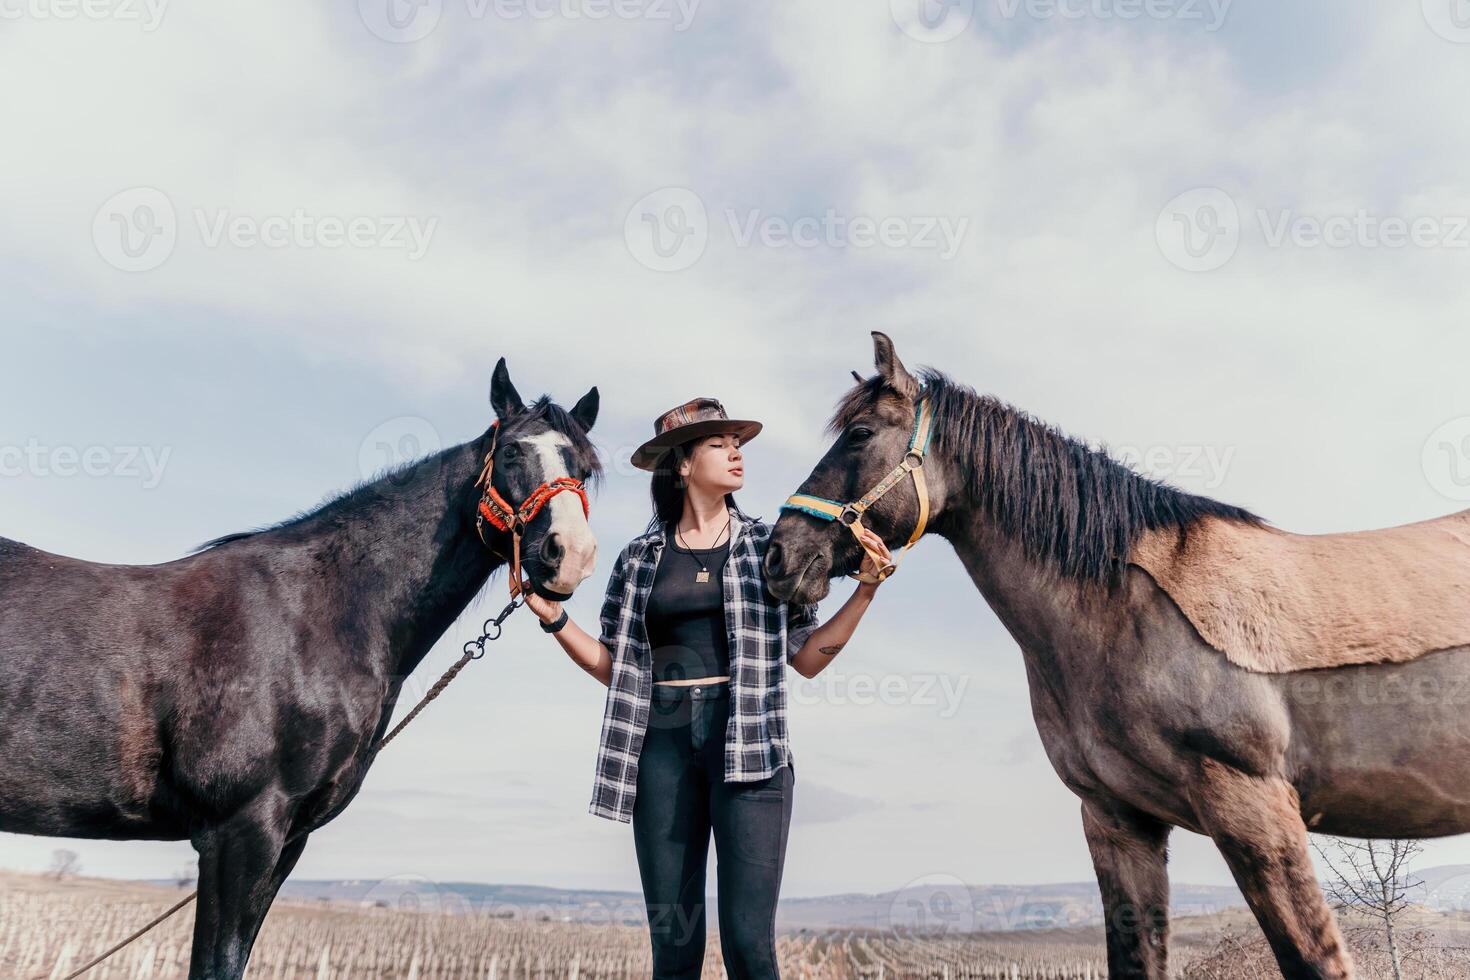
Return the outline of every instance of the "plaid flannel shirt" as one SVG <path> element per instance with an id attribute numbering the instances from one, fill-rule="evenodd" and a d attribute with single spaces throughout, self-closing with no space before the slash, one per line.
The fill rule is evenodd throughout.
<path id="1" fill-rule="evenodd" d="M 763 780 L 792 759 L 787 737 L 785 667 L 818 626 L 817 605 L 780 602 L 766 588 L 762 565 L 772 528 L 762 521 L 743 518 L 730 507 L 730 551 L 722 575 L 727 635 L 729 639 L 731 700 L 725 744 L 725 782 Z M 649 719 L 652 692 L 651 647 L 645 628 L 644 612 L 666 540 L 662 527 L 633 539 L 617 557 L 600 615 L 601 641 L 611 653 L 612 663 L 589 813 L 630 823 L 636 791 L 639 757 Z"/>

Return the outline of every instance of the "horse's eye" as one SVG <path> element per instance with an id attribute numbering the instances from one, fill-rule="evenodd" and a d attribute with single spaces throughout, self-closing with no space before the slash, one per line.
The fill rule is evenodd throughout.
<path id="1" fill-rule="evenodd" d="M 873 430 L 865 426 L 857 426 L 849 430 L 848 438 L 849 444 L 860 444 L 867 441 L 873 434 Z"/>
<path id="2" fill-rule="evenodd" d="M 508 462 L 518 459 L 521 452 L 520 447 L 513 443 L 506 446 L 502 451 L 503 460 Z"/>

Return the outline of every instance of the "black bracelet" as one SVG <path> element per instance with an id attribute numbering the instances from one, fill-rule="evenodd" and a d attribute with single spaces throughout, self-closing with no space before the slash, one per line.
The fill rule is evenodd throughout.
<path id="1" fill-rule="evenodd" d="M 569 618 L 567 610 L 564 608 L 558 618 L 550 622 L 543 622 L 540 624 L 542 630 L 548 633 L 555 633 L 565 626 Z"/>

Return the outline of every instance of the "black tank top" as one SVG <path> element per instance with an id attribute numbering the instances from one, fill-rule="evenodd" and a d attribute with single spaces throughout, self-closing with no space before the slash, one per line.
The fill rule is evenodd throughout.
<path id="1" fill-rule="evenodd" d="M 652 668 L 654 681 L 729 675 L 729 658 L 722 585 L 722 571 L 729 552 L 729 541 L 711 549 L 684 549 L 669 533 L 645 609 L 645 625 L 652 650 Z M 708 568 L 708 582 L 696 581 L 701 568 Z"/>

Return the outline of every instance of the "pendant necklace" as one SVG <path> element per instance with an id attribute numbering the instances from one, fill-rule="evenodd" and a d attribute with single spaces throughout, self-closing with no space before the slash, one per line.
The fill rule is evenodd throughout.
<path id="1" fill-rule="evenodd" d="M 708 583 L 711 577 L 707 564 L 703 562 L 683 540 L 681 533 L 676 523 L 675 530 L 676 538 L 693 560 L 700 566 L 700 570 L 696 573 L 694 581 L 698 583 Z M 726 525 L 711 547 L 703 550 L 713 551 L 730 527 L 730 520 Z"/>

